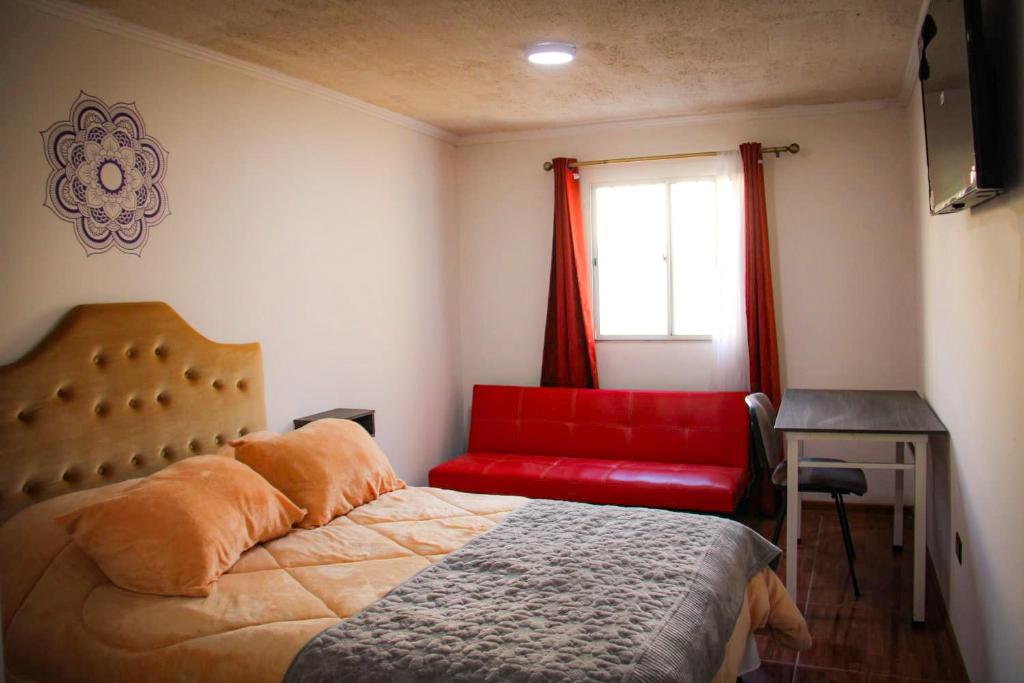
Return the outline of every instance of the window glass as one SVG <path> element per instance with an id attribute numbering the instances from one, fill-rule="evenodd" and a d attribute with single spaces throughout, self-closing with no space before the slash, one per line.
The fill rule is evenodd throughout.
<path id="1" fill-rule="evenodd" d="M 667 335 L 669 330 L 668 309 L 668 187 L 663 183 L 598 187 L 595 193 L 595 229 L 598 263 L 597 274 L 599 334 L 604 335 Z"/>
<path id="2" fill-rule="evenodd" d="M 716 277 L 716 186 L 712 179 L 699 179 L 672 183 L 671 188 L 672 269 L 673 291 L 673 335 L 707 335 L 713 330 Z"/>
<path id="3" fill-rule="evenodd" d="M 598 335 L 604 337 L 710 336 L 714 328 L 717 287 L 717 193 L 714 178 L 690 178 L 672 181 L 595 187 L 592 211 L 595 263 L 595 291 Z"/>

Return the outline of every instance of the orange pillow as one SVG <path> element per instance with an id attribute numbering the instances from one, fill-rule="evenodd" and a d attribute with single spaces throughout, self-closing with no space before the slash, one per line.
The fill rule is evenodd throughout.
<path id="1" fill-rule="evenodd" d="M 232 442 L 237 460 L 251 467 L 297 504 L 307 509 L 308 513 L 299 526 L 313 528 L 323 525 L 358 506 L 372 501 L 382 494 L 405 487 L 405 483 L 396 476 L 387 458 L 370 435 L 356 422 L 337 419 L 320 419 L 288 434 L 260 440 L 242 440 Z"/>
<path id="2" fill-rule="evenodd" d="M 305 513 L 248 466 L 217 454 L 188 458 L 153 474 L 120 495 L 62 515 L 55 520 L 70 533 L 75 543 L 93 560 L 116 586 L 137 592 L 171 596 L 208 596 L 216 580 L 238 560 L 241 554 L 255 544 L 281 536 Z"/>

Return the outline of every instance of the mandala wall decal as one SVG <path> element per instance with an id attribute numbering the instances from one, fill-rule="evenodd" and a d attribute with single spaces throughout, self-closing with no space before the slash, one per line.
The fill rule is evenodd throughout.
<path id="1" fill-rule="evenodd" d="M 140 255 L 151 228 L 160 223 L 169 213 L 166 191 L 164 187 L 167 153 L 157 140 L 147 134 L 142 118 L 133 103 L 117 103 L 109 107 L 99 99 L 82 92 L 72 106 L 69 119 L 55 123 L 42 133 L 46 156 L 52 170 L 47 182 L 46 204 L 57 216 L 74 224 L 76 237 L 89 255 L 108 251 L 113 247 L 125 253 Z"/>

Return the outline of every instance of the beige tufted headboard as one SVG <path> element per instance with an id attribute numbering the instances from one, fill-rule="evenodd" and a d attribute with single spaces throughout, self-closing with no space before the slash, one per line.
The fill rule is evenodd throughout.
<path id="1" fill-rule="evenodd" d="M 16 362 L 0 368 L 0 522 L 22 508 L 46 498 L 149 474 L 187 456 L 214 452 L 229 440 L 266 426 L 262 364 L 259 344 L 220 344 L 201 336 L 164 302 L 80 305 L 72 309 L 36 347 Z"/>

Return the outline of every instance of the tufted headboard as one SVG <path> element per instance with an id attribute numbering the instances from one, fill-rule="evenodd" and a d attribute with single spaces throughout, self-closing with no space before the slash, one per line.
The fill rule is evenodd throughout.
<path id="1" fill-rule="evenodd" d="M 220 344 L 201 336 L 164 302 L 80 305 L 70 310 L 38 345 L 18 361 L 0 368 L 0 522 L 30 504 L 53 496 L 150 474 L 186 456 L 215 452 L 230 439 L 266 427 L 262 362 L 259 344 Z"/>

